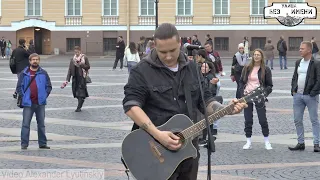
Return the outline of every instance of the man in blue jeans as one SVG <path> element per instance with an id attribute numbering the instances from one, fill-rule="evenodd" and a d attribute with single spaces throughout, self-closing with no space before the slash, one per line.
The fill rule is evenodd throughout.
<path id="1" fill-rule="evenodd" d="M 300 53 L 303 58 L 295 62 L 295 70 L 293 76 L 291 85 L 292 89 L 291 90 L 293 97 L 293 101 L 294 121 L 296 128 L 298 139 L 298 144 L 294 147 L 289 147 L 289 150 L 293 151 L 300 150 L 304 150 L 305 148 L 304 135 L 303 118 L 305 107 L 307 107 L 309 112 L 309 116 L 312 124 L 313 138 L 314 148 L 314 152 L 320 152 L 319 141 L 319 131 L 318 108 L 319 101 L 320 81 L 320 62 L 315 60 L 312 55 L 312 43 L 308 41 L 303 41 L 300 46 Z"/>
<path id="2" fill-rule="evenodd" d="M 29 56 L 29 60 L 30 66 L 27 67 L 20 73 L 19 78 L 17 85 L 17 93 L 22 97 L 23 115 L 23 119 L 21 133 L 21 149 L 27 149 L 29 144 L 30 128 L 30 124 L 34 113 L 36 114 L 39 149 L 51 149 L 47 144 L 47 139 L 45 133 L 45 126 L 44 122 L 45 118 L 45 110 L 46 100 L 50 93 L 52 89 L 51 81 L 47 72 L 39 66 L 40 58 L 38 54 L 34 53 Z"/>

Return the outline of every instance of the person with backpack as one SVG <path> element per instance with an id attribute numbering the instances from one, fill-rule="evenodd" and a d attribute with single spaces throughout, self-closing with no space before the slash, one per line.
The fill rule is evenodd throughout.
<path id="1" fill-rule="evenodd" d="M 277 44 L 277 49 L 279 53 L 279 59 L 281 71 L 284 67 L 284 69 L 288 69 L 287 66 L 287 47 L 285 39 L 284 41 L 284 36 L 281 36 L 280 39 Z M 283 60 L 285 61 L 282 61 Z"/>

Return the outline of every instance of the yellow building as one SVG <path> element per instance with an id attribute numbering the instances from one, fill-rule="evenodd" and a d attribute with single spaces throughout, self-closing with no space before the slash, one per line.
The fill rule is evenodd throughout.
<path id="1" fill-rule="evenodd" d="M 20 38 L 24 38 L 28 41 L 34 38 L 37 51 L 41 54 L 53 54 L 57 49 L 61 53 L 70 53 L 75 45 L 80 45 L 85 53 L 99 55 L 110 54 L 115 48 L 116 41 L 118 36 L 123 36 L 126 42 L 131 41 L 137 42 L 140 36 L 152 37 L 155 26 L 155 0 L 0 0 L 0 14 L 1 18 L 0 29 L 0 35 L 12 41 L 14 48 Z M 294 27 L 287 27 L 282 25 L 275 19 L 267 20 L 263 18 L 263 8 L 275 2 L 283 2 L 287 0 L 176 0 L 159 0 L 159 24 L 166 22 L 176 24 L 181 36 L 185 37 L 197 34 L 199 39 L 203 43 L 206 34 L 210 34 L 214 41 L 215 47 L 221 54 L 231 54 L 237 50 L 237 44 L 242 42 L 244 36 L 248 36 L 253 48 L 264 46 L 267 39 L 271 38 L 275 45 L 281 35 L 284 35 L 288 45 L 289 55 L 296 55 L 301 40 L 310 40 L 312 36 L 319 37 L 320 23 L 319 12 L 317 19 L 306 19 L 302 25 Z M 289 0 L 289 2 L 308 2 L 310 6 L 320 7 L 320 0 Z"/>

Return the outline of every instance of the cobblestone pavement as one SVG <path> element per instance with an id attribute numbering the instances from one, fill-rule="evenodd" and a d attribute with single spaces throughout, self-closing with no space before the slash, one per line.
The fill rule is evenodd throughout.
<path id="1" fill-rule="evenodd" d="M 22 116 L 22 110 L 16 107 L 12 94 L 16 84 L 16 76 L 11 74 L 6 63 L 0 63 L 0 151 L 0 169 L 73 169 L 94 168 L 105 170 L 105 180 L 118 180 L 127 179 L 120 161 L 120 150 L 122 139 L 129 133 L 132 123 L 123 112 L 121 104 L 123 96 L 123 85 L 127 82 L 128 74 L 126 70 L 111 71 L 112 60 L 95 59 L 91 60 L 92 68 L 90 73 L 93 83 L 88 86 L 90 97 L 86 101 L 82 112 L 74 113 L 78 101 L 72 97 L 70 85 L 64 89 L 60 89 L 60 85 L 64 80 L 66 75 L 68 62 L 64 59 L 46 59 L 43 63 L 51 78 L 53 89 L 52 93 L 48 100 L 46 112 L 46 130 L 51 150 L 38 150 L 37 145 L 36 122 L 33 118 L 31 129 L 31 141 L 29 149 L 24 151 L 20 150 L 20 132 Z M 310 180 L 319 179 L 320 165 L 319 154 L 313 152 L 311 128 L 308 113 L 305 114 L 306 150 L 302 152 L 291 152 L 287 150 L 287 146 L 296 144 L 295 129 L 292 118 L 292 98 L 289 91 L 291 78 L 293 71 L 293 61 L 289 61 L 289 70 L 280 71 L 278 65 L 273 72 L 274 90 L 270 97 L 267 106 L 270 129 L 270 140 L 274 149 L 270 151 L 264 149 L 263 139 L 258 121 L 255 114 L 253 133 L 253 149 L 247 151 L 241 150 L 245 142 L 243 114 L 225 117 L 219 121 L 220 128 L 216 145 L 216 151 L 212 156 L 212 179 L 227 180 L 232 179 L 236 180 L 247 179 L 306 179 Z M 222 86 L 221 93 L 227 102 L 235 96 L 235 84 L 229 79 L 230 71 L 230 62 L 224 62 L 224 67 L 228 75 L 222 78 Z M 201 149 L 201 154 L 199 172 L 199 179 L 206 179 L 207 154 L 205 149 Z"/>

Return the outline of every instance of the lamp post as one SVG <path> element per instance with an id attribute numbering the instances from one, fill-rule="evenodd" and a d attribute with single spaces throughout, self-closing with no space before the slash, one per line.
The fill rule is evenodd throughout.
<path id="1" fill-rule="evenodd" d="M 158 28 L 158 6 L 159 0 L 155 0 L 155 13 L 156 13 L 155 17 L 155 21 L 156 29 Z"/>

